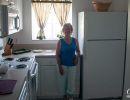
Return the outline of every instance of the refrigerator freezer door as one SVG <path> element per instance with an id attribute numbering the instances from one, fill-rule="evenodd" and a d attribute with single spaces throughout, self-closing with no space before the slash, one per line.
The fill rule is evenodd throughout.
<path id="1" fill-rule="evenodd" d="M 112 41 L 87 41 L 84 49 L 83 68 L 83 100 L 85 99 L 92 98 L 102 98 L 121 97 L 122 95 L 123 80 L 124 66 L 124 62 L 125 44 L 125 40 L 114 40 Z"/>
<path id="2" fill-rule="evenodd" d="M 85 19 L 86 23 L 85 28 L 86 31 L 85 31 L 87 41 L 88 40 L 103 39 L 125 39 L 126 37 L 126 33 L 127 17 L 127 13 L 123 12 L 89 12 L 84 14 L 87 16 L 85 17 L 86 21 Z"/>

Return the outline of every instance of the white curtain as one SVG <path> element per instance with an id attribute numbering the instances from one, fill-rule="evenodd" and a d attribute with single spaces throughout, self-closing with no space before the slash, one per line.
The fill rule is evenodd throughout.
<path id="1" fill-rule="evenodd" d="M 58 19 L 61 26 L 61 27 L 66 23 L 70 9 L 71 5 L 71 0 L 32 0 L 33 7 L 34 9 L 38 24 L 40 30 L 39 31 L 37 35 L 37 38 L 40 39 L 45 39 L 44 29 L 46 25 L 47 20 L 51 9 L 52 3 L 53 5 L 53 7 L 56 15 Z"/>
<path id="2" fill-rule="evenodd" d="M 71 3 L 53 3 L 54 11 L 55 11 L 55 13 L 59 21 L 60 24 L 62 28 L 64 24 L 66 23 L 68 16 L 69 15 L 70 7 L 71 7 Z M 60 34 L 57 35 L 57 37 L 62 38 L 63 37 L 63 34 L 61 30 Z M 55 1 L 66 1 L 66 0 L 55 0 Z M 67 1 L 68 1 L 68 0 Z"/>
<path id="3" fill-rule="evenodd" d="M 53 5 L 55 13 L 56 14 L 58 19 L 61 26 L 63 26 L 67 20 L 70 9 L 71 3 L 53 3 Z M 54 0 L 57 1 L 70 1 L 68 0 Z"/>
<path id="4" fill-rule="evenodd" d="M 36 2 L 38 3 L 32 3 L 33 7 L 33 9 L 34 9 L 38 24 L 40 30 L 39 31 L 37 34 L 37 39 L 41 39 L 39 40 L 45 39 L 44 29 L 46 25 L 47 20 L 49 15 L 52 4 L 50 3 L 40 3 Z"/>

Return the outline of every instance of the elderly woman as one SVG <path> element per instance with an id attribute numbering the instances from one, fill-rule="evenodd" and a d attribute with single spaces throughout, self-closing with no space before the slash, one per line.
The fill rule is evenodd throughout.
<path id="1" fill-rule="evenodd" d="M 59 72 L 62 78 L 62 80 L 64 91 L 64 99 L 66 100 L 70 100 L 71 97 L 71 100 L 73 100 L 74 92 L 75 92 L 76 70 L 76 66 L 78 63 L 79 58 L 80 54 L 79 45 L 78 40 L 73 37 L 71 37 L 73 30 L 73 28 L 71 24 L 69 23 L 65 23 L 67 24 L 64 24 L 62 31 L 64 34 L 64 38 L 60 39 L 57 44 L 56 51 L 56 58 L 59 70 Z"/>

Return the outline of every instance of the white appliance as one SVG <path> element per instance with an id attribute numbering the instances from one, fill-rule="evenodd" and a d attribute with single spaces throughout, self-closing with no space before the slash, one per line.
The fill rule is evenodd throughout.
<path id="1" fill-rule="evenodd" d="M 28 72 L 28 76 L 27 74 L 28 78 L 27 76 L 28 81 L 25 81 L 23 87 L 21 91 L 21 93 L 19 97 L 19 100 L 35 100 L 37 99 L 36 96 L 38 84 L 38 64 L 35 60 L 35 57 L 31 56 L 33 57 L 22 57 L 18 58 L 12 57 L 3 58 L 0 63 L 8 64 L 9 65 L 9 69 L 14 69 L 19 70 L 23 68 L 27 68 Z"/>
<path id="2" fill-rule="evenodd" d="M 125 79 L 124 84 L 124 90 L 123 99 L 121 100 L 130 100 L 130 0 L 128 2 L 128 20 L 127 33 L 127 42 L 126 49 L 127 47 L 126 52 L 126 61 L 125 68 L 126 66 L 125 71 L 125 77 L 124 81 Z"/>
<path id="3" fill-rule="evenodd" d="M 81 91 L 83 100 L 91 99 L 110 98 L 121 98 L 122 94 L 123 86 L 124 68 L 125 54 L 126 32 L 127 18 L 127 13 L 123 12 L 80 12 L 78 15 L 78 38 L 80 46 L 81 54 L 83 54 L 83 65 L 81 69 L 82 83 Z"/>

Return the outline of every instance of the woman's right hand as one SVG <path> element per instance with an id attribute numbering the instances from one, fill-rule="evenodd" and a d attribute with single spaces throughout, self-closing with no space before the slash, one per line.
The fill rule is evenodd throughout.
<path id="1" fill-rule="evenodd" d="M 62 76 L 64 73 L 64 71 L 62 66 L 59 66 L 59 72 Z"/>

